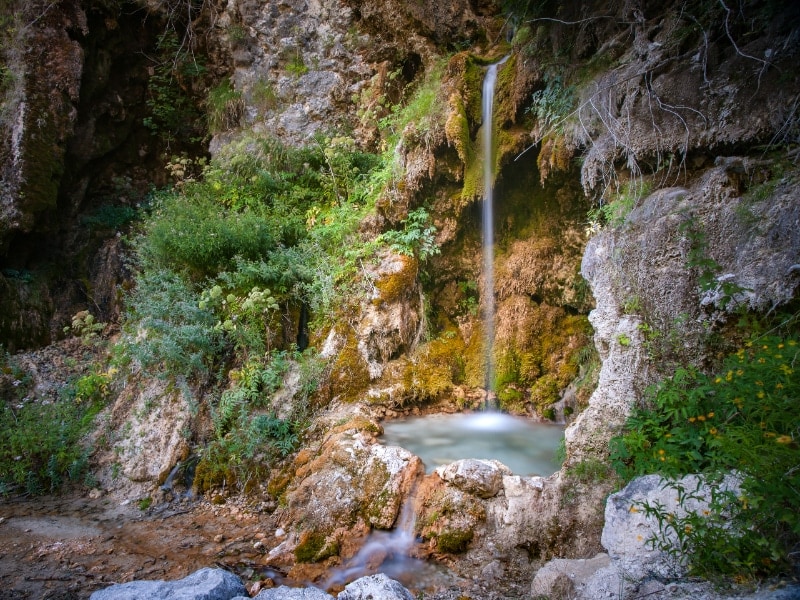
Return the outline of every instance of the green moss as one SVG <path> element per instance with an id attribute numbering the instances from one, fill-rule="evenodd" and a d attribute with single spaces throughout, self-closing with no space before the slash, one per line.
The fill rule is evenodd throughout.
<path id="1" fill-rule="evenodd" d="M 317 562 L 336 553 L 330 554 L 330 544 L 326 545 L 326 535 L 322 533 L 310 531 L 306 531 L 301 534 L 299 543 L 294 551 L 296 560 L 301 563 L 308 563 Z M 322 552 L 327 549 L 329 552 Z"/>
<path id="2" fill-rule="evenodd" d="M 423 402 L 436 399 L 451 391 L 454 385 L 462 383 L 465 376 L 464 349 L 464 342 L 453 330 L 449 330 L 440 337 L 420 346 L 412 356 L 407 359 L 401 375 L 407 398 L 415 402 Z"/>
<path id="3" fill-rule="evenodd" d="M 346 401 L 355 401 L 369 384 L 370 377 L 367 365 L 358 350 L 355 336 L 351 331 L 348 335 L 344 346 L 337 357 L 332 370 L 330 381 L 332 396 L 339 396 Z"/>
<path id="4" fill-rule="evenodd" d="M 383 303 L 390 304 L 408 296 L 411 291 L 416 287 L 416 281 L 418 270 L 418 262 L 413 256 L 400 255 L 399 259 L 403 261 L 403 266 L 400 270 L 385 277 L 376 282 L 376 287 L 380 293 L 380 297 L 373 301 L 377 306 Z"/>
<path id="5" fill-rule="evenodd" d="M 437 548 L 440 552 L 447 553 L 461 553 L 465 552 L 469 544 L 473 538 L 473 532 L 469 530 L 452 529 L 441 532 L 437 537 Z"/>

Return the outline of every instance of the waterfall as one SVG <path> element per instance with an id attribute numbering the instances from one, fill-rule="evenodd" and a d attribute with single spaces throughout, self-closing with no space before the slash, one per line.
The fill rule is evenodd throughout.
<path id="1" fill-rule="evenodd" d="M 324 590 L 334 586 L 343 585 L 360 577 L 378 572 L 382 572 L 396 579 L 400 579 L 421 571 L 422 562 L 409 556 L 416 542 L 414 531 L 416 520 L 414 505 L 419 481 L 419 477 L 413 484 L 402 506 L 394 529 L 390 531 L 372 531 L 364 544 L 356 555 L 348 561 L 347 566 L 333 571 L 323 585 Z"/>
<path id="2" fill-rule="evenodd" d="M 485 384 L 487 405 L 494 381 L 494 367 L 493 350 L 495 330 L 494 271 L 494 230 L 493 221 L 494 217 L 493 200 L 494 168 L 493 135 L 493 109 L 495 88 L 498 67 L 508 60 L 508 55 L 500 61 L 488 66 L 482 89 L 482 117 L 484 196 L 482 215 L 483 231 L 484 300 L 483 304 L 484 336 L 484 348 L 486 369 Z"/>

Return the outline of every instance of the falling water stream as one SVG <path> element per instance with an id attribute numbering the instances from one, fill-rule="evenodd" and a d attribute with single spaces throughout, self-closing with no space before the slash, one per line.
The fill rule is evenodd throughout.
<path id="1" fill-rule="evenodd" d="M 508 60 L 507 56 L 498 62 L 488 66 L 482 89 L 482 126 L 483 148 L 483 177 L 484 197 L 482 214 L 483 230 L 484 305 L 484 346 L 486 374 L 485 379 L 485 386 L 488 401 L 494 382 L 494 365 L 493 352 L 495 325 L 494 281 L 494 212 L 493 201 L 494 167 L 493 114 L 494 98 L 498 67 Z"/>

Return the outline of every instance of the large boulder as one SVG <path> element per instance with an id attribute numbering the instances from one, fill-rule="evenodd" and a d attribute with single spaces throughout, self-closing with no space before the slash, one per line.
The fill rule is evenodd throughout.
<path id="1" fill-rule="evenodd" d="M 247 591 L 241 580 L 235 575 L 222 569 L 210 568 L 204 568 L 180 580 L 170 582 L 162 581 L 135 581 L 122 584 L 117 584 L 96 592 L 90 596 L 90 600 L 162 600 L 166 598 L 173 600 L 230 600 L 237 596 L 248 596 Z"/>
<path id="2" fill-rule="evenodd" d="M 481 498 L 490 498 L 496 496 L 503 488 L 503 475 L 511 475 L 510 469 L 498 461 L 494 460 L 474 459 L 463 459 L 437 468 L 436 472 L 441 479 L 455 486 L 463 491 Z"/>
<path id="3" fill-rule="evenodd" d="M 396 581 L 391 579 L 383 573 L 362 577 L 347 585 L 343 591 L 338 594 L 337 600 L 412 600 L 414 598 L 406 588 Z"/>

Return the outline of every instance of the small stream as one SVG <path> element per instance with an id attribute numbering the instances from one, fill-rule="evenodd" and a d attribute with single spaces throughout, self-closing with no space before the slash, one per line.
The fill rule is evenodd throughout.
<path id="1" fill-rule="evenodd" d="M 394 420 L 383 424 L 384 434 L 381 439 L 383 444 L 403 447 L 420 457 L 426 466 L 428 474 L 437 467 L 463 458 L 495 459 L 509 467 L 514 474 L 524 476 L 549 476 L 561 467 L 555 455 L 563 437 L 564 427 L 560 425 L 539 423 L 497 412 L 482 412 L 470 414 L 435 415 Z"/>

